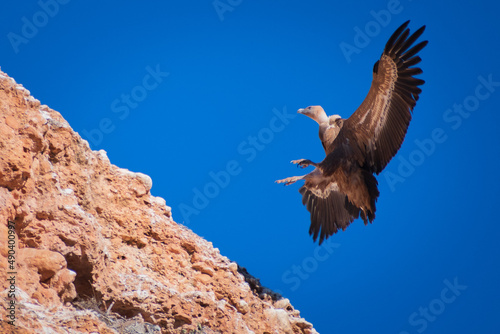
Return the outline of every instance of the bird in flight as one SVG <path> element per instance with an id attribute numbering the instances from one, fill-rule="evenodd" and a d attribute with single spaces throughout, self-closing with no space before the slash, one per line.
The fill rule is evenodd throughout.
<path id="1" fill-rule="evenodd" d="M 337 115 L 327 116 L 322 106 L 311 106 L 304 109 L 298 109 L 298 113 L 308 116 L 319 124 L 319 136 L 326 154 L 325 160 L 317 163 L 304 159 L 290 161 L 300 167 L 315 166 L 314 170 L 306 175 L 290 177 L 275 182 L 289 185 L 300 180 L 306 181 L 299 191 L 302 196 L 302 202 L 310 213 L 311 222 L 309 233 L 315 241 L 319 238 L 319 244 L 339 230 L 345 230 L 348 225 L 361 216 L 365 225 L 374 220 L 376 208 L 375 204 L 379 194 L 378 183 L 374 175 L 381 172 L 400 148 L 405 136 L 417 101 L 424 81 L 414 76 L 423 73 L 419 67 L 413 67 L 422 60 L 417 54 L 427 45 L 428 41 L 424 41 L 414 44 L 424 31 L 425 25 L 410 35 L 408 20 L 398 28 L 389 39 L 379 60 L 374 64 L 372 83 L 366 98 L 349 118 L 344 119 Z"/>

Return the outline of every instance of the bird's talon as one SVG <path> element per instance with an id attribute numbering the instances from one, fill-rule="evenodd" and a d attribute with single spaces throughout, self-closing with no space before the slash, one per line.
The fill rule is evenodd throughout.
<path id="1" fill-rule="evenodd" d="M 309 160 L 305 159 L 300 159 L 298 160 L 292 160 L 291 163 L 296 164 L 297 164 L 297 167 L 304 168 L 308 167 L 311 163 Z"/>

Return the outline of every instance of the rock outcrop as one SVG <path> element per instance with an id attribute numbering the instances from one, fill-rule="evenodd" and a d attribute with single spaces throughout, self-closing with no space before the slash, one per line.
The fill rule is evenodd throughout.
<path id="1" fill-rule="evenodd" d="M 217 248 L 185 227 L 174 222 L 169 208 L 163 199 L 151 195 L 152 179 L 144 174 L 131 172 L 110 164 L 105 151 L 92 151 L 87 142 L 80 137 L 58 113 L 32 97 L 27 90 L 0 70 L 0 333 L 305 333 L 316 333 L 311 324 L 304 320 L 287 300 L 265 288 L 243 268 L 220 254 Z M 14 326 L 9 325 L 9 315 L 15 316 Z M 9 309 L 14 294 L 15 310 Z"/>

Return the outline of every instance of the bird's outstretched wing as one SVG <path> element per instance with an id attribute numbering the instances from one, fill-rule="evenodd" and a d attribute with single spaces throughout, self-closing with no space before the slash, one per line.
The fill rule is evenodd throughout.
<path id="1" fill-rule="evenodd" d="M 309 233 L 313 238 L 315 242 L 319 235 L 319 245 L 327 238 L 339 230 L 345 230 L 349 224 L 359 217 L 360 210 L 353 205 L 347 200 L 347 196 L 339 190 L 337 183 L 328 178 L 324 178 L 319 170 L 315 170 L 306 177 L 305 184 L 298 190 L 302 195 L 302 202 L 310 212 L 311 222 Z"/>
<path id="2" fill-rule="evenodd" d="M 340 138 L 352 138 L 357 142 L 362 153 L 358 158 L 365 161 L 358 161 L 372 172 L 379 174 L 400 148 L 406 134 L 411 118 L 411 114 L 422 90 L 418 87 L 425 82 L 413 76 L 423 73 L 421 69 L 413 66 L 419 63 L 422 59 L 416 54 L 427 45 L 427 40 L 412 46 L 424 31 L 425 25 L 411 35 L 408 28 L 409 20 L 397 29 L 389 39 L 379 60 L 374 64 L 372 84 L 366 98 L 357 110 L 345 121 Z"/>

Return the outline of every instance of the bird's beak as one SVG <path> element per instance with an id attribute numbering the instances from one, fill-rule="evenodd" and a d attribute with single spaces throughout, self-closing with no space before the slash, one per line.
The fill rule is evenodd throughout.
<path id="1" fill-rule="evenodd" d="M 302 109 L 298 109 L 297 113 L 304 114 L 305 109 L 301 108 Z"/>

